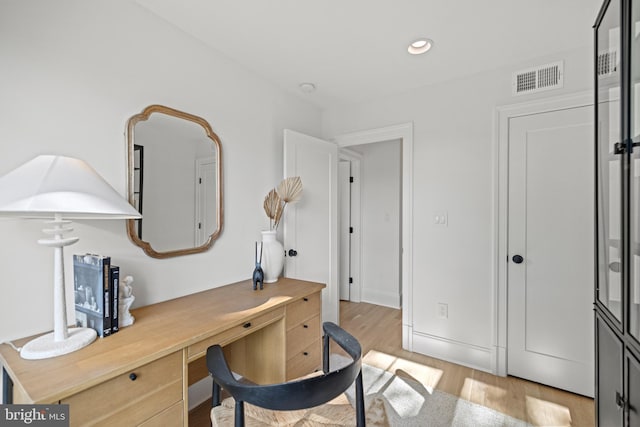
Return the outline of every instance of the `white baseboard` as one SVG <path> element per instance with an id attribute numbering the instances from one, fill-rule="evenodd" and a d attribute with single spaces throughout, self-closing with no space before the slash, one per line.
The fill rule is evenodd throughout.
<path id="1" fill-rule="evenodd" d="M 414 331 L 412 337 L 413 351 L 419 353 L 432 357 L 491 373 L 495 373 L 495 361 L 496 355 L 494 349 L 482 347 L 470 344 L 455 341 Z"/>
<path id="2" fill-rule="evenodd" d="M 398 292 L 393 292 L 381 291 L 370 289 L 363 288 L 361 291 L 361 301 L 364 302 L 397 309 L 401 308 L 400 307 L 400 297 Z"/>
<path id="3" fill-rule="evenodd" d="M 413 333 L 413 329 L 411 325 L 407 324 L 403 324 L 402 331 L 402 348 L 408 351 L 413 351 L 413 345 L 412 341 Z"/>
<path id="4" fill-rule="evenodd" d="M 207 400 L 210 400 L 212 395 L 212 381 L 211 377 L 207 377 L 189 386 L 188 390 L 188 394 L 189 410 L 193 409 Z"/>
<path id="5" fill-rule="evenodd" d="M 494 364 L 495 368 L 495 374 L 501 376 L 507 376 L 507 351 L 506 347 L 496 347 Z"/>

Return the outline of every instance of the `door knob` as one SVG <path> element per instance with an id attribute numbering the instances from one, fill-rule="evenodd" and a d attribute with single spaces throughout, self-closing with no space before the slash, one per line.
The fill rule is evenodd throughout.
<path id="1" fill-rule="evenodd" d="M 512 257 L 512 261 L 517 264 L 519 264 L 523 262 L 523 257 L 519 255 L 515 255 Z"/>
<path id="2" fill-rule="evenodd" d="M 288 256 L 293 257 L 297 256 L 297 251 L 293 249 L 289 249 L 288 254 Z"/>
<path id="3" fill-rule="evenodd" d="M 616 405 L 618 409 L 619 410 L 623 409 L 626 403 L 624 397 L 618 392 L 616 392 Z"/>

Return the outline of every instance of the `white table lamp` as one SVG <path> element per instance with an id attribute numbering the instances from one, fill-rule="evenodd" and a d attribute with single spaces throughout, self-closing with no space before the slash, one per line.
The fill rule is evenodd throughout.
<path id="1" fill-rule="evenodd" d="M 54 331 L 29 342 L 22 347 L 20 354 L 24 359 L 42 359 L 58 356 L 75 351 L 93 342 L 97 335 L 94 329 L 86 328 L 68 328 L 65 289 L 63 248 L 78 241 L 77 237 L 63 237 L 63 234 L 72 230 L 69 219 L 118 219 L 141 218 L 140 214 L 86 162 L 74 158 L 50 155 L 40 155 L 0 178 L 0 216 L 51 219 L 45 222 L 51 226 L 42 231 L 51 237 L 38 240 L 40 244 L 54 248 Z"/>

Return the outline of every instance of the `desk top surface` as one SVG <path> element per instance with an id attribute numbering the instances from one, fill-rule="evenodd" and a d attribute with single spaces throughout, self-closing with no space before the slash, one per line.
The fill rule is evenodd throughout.
<path id="1" fill-rule="evenodd" d="M 14 387 L 20 387 L 33 403 L 52 403 L 169 354 L 243 323 L 272 309 L 280 307 L 323 289 L 325 285 L 318 283 L 280 277 L 277 283 L 265 284 L 263 290 L 254 291 L 250 280 L 240 282 L 185 296 L 132 310 L 136 323 L 108 337 L 99 338 L 87 347 L 69 354 L 48 359 L 34 360 L 23 360 L 16 351 L 6 344 L 0 345 L 0 361 L 14 381 Z M 13 341 L 17 347 L 29 341 L 32 337 Z"/>

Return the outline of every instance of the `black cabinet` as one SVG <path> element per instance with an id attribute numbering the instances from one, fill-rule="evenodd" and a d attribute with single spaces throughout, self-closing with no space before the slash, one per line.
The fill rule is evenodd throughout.
<path id="1" fill-rule="evenodd" d="M 596 276 L 595 297 L 596 369 L 596 424 L 601 427 L 620 426 L 640 426 L 640 134 L 640 0 L 606 0 L 602 7 L 595 24 L 595 107 L 596 192 Z"/>
<path id="2" fill-rule="evenodd" d="M 626 365 L 627 379 L 628 377 L 626 394 L 628 402 L 627 404 L 628 418 L 628 426 L 640 426 L 640 363 L 636 357 L 632 352 L 628 352 L 625 361 Z"/>
<path id="3" fill-rule="evenodd" d="M 595 329 L 596 337 L 596 363 L 598 367 L 596 374 L 597 421 L 597 425 L 602 426 L 623 426 L 623 413 L 621 410 L 620 403 L 622 398 L 623 382 L 623 351 L 622 342 L 613 332 L 612 328 L 608 327 L 600 316 L 596 315 L 596 325 Z"/>

